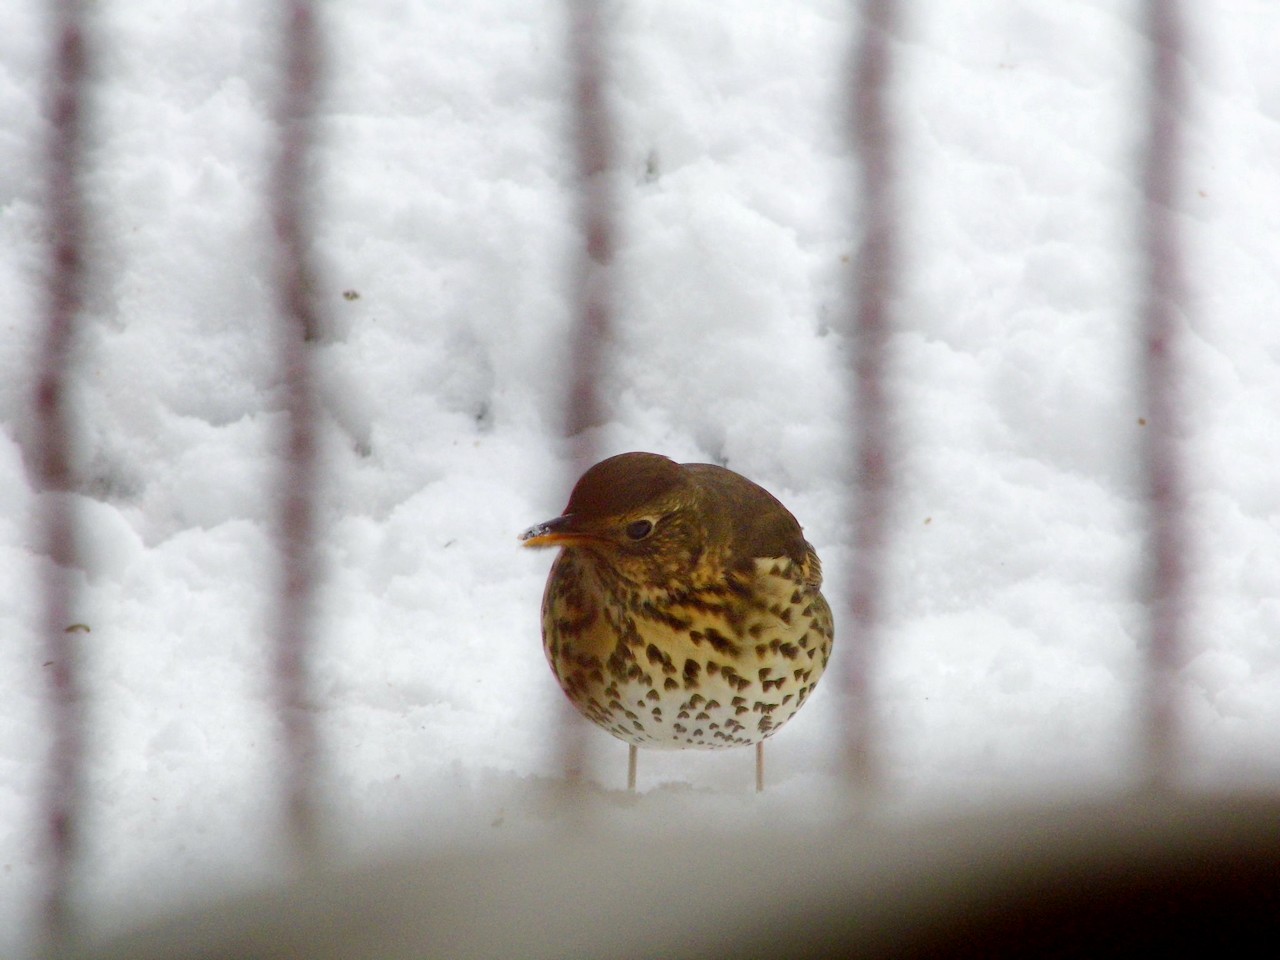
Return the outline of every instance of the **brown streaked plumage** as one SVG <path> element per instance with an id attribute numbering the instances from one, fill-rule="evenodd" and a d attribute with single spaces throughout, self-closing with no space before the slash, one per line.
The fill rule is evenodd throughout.
<path id="1" fill-rule="evenodd" d="M 831 612 L 821 593 L 821 563 L 792 514 L 766 490 L 730 470 L 710 464 L 678 464 L 658 454 L 636 452 L 611 457 L 590 468 L 575 485 L 564 513 L 521 534 L 525 546 L 562 548 L 550 572 L 543 600 L 542 627 L 546 656 L 566 695 L 585 716 L 632 747 L 629 783 L 634 788 L 635 748 L 716 748 L 757 744 L 757 789 L 762 787 L 763 743 L 804 704 L 826 667 L 834 634 Z"/>

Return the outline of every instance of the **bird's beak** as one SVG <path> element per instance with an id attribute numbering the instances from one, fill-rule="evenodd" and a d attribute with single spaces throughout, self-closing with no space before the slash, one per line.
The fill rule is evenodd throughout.
<path id="1" fill-rule="evenodd" d="M 565 546 L 594 538 L 592 534 L 584 528 L 573 514 L 566 514 L 545 522 L 537 524 L 520 534 L 519 538 L 523 546 L 534 547 Z"/>

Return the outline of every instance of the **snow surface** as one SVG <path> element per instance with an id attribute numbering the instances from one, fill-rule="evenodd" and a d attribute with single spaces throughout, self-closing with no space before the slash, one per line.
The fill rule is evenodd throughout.
<path id="1" fill-rule="evenodd" d="M 550 0 L 324 3 L 331 62 L 315 170 L 322 206 L 316 241 L 329 324 L 316 356 L 325 378 L 327 483 L 323 492 L 324 616 L 314 666 L 328 814 L 350 850 L 397 843 L 495 842 L 552 818 L 540 786 L 559 776 L 551 733 L 565 709 L 539 647 L 537 609 L 550 556 L 517 548 L 517 532 L 558 512 L 567 496 L 566 449 L 559 439 L 576 228 L 563 10 Z M 907 268 L 892 348 L 901 446 L 889 631 L 877 679 L 891 807 L 939 809 L 1040 791 L 1106 791 L 1132 783 L 1143 630 L 1136 315 L 1139 286 L 1137 212 L 1146 58 L 1136 2 L 910 3 L 896 52 Z M 269 709 L 265 626 L 275 577 L 271 529 L 281 407 L 263 190 L 273 142 L 276 22 L 254 1 L 92 3 L 98 46 L 89 191 L 98 225 L 76 400 L 89 546 L 84 595 L 93 724 L 83 905 L 98 928 L 271 874 L 279 867 L 278 734 Z M 753 0 L 732 5 L 633 0 L 608 5 L 623 220 L 617 302 L 623 327 L 606 382 L 613 416 L 600 439 L 606 453 L 639 448 L 725 464 L 767 486 L 795 511 L 825 562 L 829 595 L 839 610 L 850 556 L 841 521 L 849 469 L 842 296 L 857 223 L 850 150 L 841 125 L 853 6 L 836 0 Z M 1184 4 L 1192 18 L 1186 184 L 1179 204 L 1191 285 L 1185 342 L 1196 614 L 1181 676 L 1189 779 L 1280 786 L 1280 206 L 1280 5 L 1264 0 Z M 28 943 L 38 874 L 43 688 L 29 450 L 31 378 L 47 253 L 42 212 L 44 4 L 10 0 L 0 6 L 0 425 L 0 955 Z M 642 755 L 640 800 L 604 803 L 604 816 L 654 823 L 644 812 L 729 818 L 814 807 L 834 788 L 839 701 L 831 681 L 770 745 L 769 791 L 751 795 L 751 751 Z M 594 729 L 595 777 L 613 798 L 625 779 L 625 749 Z"/>

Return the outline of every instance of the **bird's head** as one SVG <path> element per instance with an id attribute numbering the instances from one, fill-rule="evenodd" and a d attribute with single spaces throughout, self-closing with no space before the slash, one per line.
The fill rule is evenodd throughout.
<path id="1" fill-rule="evenodd" d="M 608 565 L 616 574 L 637 583 L 655 585 L 687 580 L 694 574 L 706 549 L 707 530 L 700 518 L 698 491 L 685 468 L 665 457 L 653 453 L 632 452 L 608 458 L 588 469 L 575 485 L 563 515 L 528 528 L 520 537 L 525 546 L 582 549 Z"/>

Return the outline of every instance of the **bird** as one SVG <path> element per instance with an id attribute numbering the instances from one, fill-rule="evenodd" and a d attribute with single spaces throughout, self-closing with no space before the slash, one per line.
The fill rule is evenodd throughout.
<path id="1" fill-rule="evenodd" d="M 679 463 L 653 452 L 629 452 L 610 457 L 587 469 L 574 486 L 564 512 L 519 534 L 524 547 L 559 547 L 544 589 L 541 620 L 544 653 L 560 686 L 578 712 L 629 746 L 628 789 L 635 792 L 637 748 L 722 748 L 756 745 L 756 791 L 764 788 L 764 741 L 786 723 L 809 698 L 828 664 L 834 636 L 833 615 L 822 593 L 822 564 L 794 516 L 768 491 L 740 474 L 711 463 Z"/>

